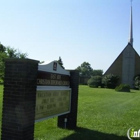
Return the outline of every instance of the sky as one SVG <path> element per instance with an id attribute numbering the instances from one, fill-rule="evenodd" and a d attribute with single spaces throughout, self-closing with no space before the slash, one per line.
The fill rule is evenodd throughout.
<path id="1" fill-rule="evenodd" d="M 130 19 L 130 10 L 131 4 L 130 0 L 0 0 L 0 42 L 5 46 L 9 46 L 19 50 L 23 53 L 28 53 L 28 58 L 46 62 L 47 63 L 59 59 L 59 55 L 61 57 L 65 68 L 68 69 L 74 69 L 81 65 L 84 62 L 88 62 L 93 69 L 100 69 L 105 72 L 108 68 L 127 45 L 129 37 Z M 133 46 L 136 51 L 140 54 L 140 0 L 133 0 L 132 4 L 133 8 L 133 35 L 134 41 Z"/>

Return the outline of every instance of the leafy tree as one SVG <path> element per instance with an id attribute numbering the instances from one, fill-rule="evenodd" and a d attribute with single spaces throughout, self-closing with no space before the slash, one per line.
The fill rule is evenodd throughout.
<path id="1" fill-rule="evenodd" d="M 7 51 L 6 50 L 6 47 L 4 46 L 0 43 L 0 53 L 3 52 Z"/>
<path id="2" fill-rule="evenodd" d="M 102 81 L 101 83 L 102 79 L 102 77 L 97 75 L 98 76 L 92 76 L 88 81 L 89 88 L 90 87 L 98 87 L 102 85 Z"/>
<path id="3" fill-rule="evenodd" d="M 81 77 L 83 76 L 88 77 L 92 76 L 93 70 L 88 62 L 83 62 L 81 65 L 76 68 L 76 70 L 78 70 Z"/>
<path id="4" fill-rule="evenodd" d="M 4 77 L 4 60 L 7 58 L 26 58 L 27 56 L 27 54 L 25 53 L 21 53 L 20 51 L 10 47 L 6 47 L 0 43 L 0 79 L 3 79 Z"/>
<path id="5" fill-rule="evenodd" d="M 7 47 L 6 50 L 6 52 L 9 58 L 26 58 L 27 56 L 27 54 L 26 53 L 22 53 L 18 50 L 10 47 Z"/>
<path id="6" fill-rule="evenodd" d="M 64 70 L 63 62 L 60 56 L 58 60 L 59 61 L 57 61 Z"/>
<path id="7" fill-rule="evenodd" d="M 102 83 L 106 86 L 104 87 L 111 88 L 115 88 L 117 85 L 119 78 L 118 76 L 111 74 L 107 74 L 109 75 L 105 75 L 102 80 Z"/>
<path id="8" fill-rule="evenodd" d="M 103 74 L 103 70 L 93 70 L 92 75 L 93 76 L 102 76 Z"/>
<path id="9" fill-rule="evenodd" d="M 3 80 L 4 76 L 4 59 L 9 57 L 7 55 L 5 52 L 0 52 L 0 79 Z"/>

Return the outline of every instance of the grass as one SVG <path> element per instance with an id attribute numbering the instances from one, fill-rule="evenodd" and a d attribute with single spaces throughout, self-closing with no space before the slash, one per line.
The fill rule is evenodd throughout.
<path id="1" fill-rule="evenodd" d="M 139 123 L 140 113 L 139 109 L 140 103 L 140 91 L 136 90 L 131 90 L 131 92 L 130 93 L 122 92 L 117 92 L 114 90 L 110 89 L 94 88 L 90 88 L 87 86 L 79 86 L 78 112 L 77 126 L 78 127 L 74 130 L 61 129 L 57 127 L 57 118 L 52 118 L 41 122 L 35 123 L 35 129 L 34 134 L 35 140 L 90 140 L 128 140 L 127 135 L 126 137 L 127 130 L 131 127 L 132 127 L 136 130 L 140 130 L 140 121 Z M 0 93 L 2 93 L 2 86 L 0 86 Z M 2 94 L 0 94 L 0 101 L 2 101 Z"/>
<path id="2" fill-rule="evenodd" d="M 2 121 L 1 122 L 2 118 L 2 108 L 3 96 L 3 87 L 4 86 L 0 85 L 0 140 L 1 138 L 1 123 Z"/>

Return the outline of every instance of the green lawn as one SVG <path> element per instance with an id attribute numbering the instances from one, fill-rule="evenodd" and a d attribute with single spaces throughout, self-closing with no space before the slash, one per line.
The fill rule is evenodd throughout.
<path id="1" fill-rule="evenodd" d="M 3 96 L 3 87 L 4 86 L 0 85 L 0 140 L 1 138 L 1 126 L 2 114 L 2 108 Z"/>
<path id="2" fill-rule="evenodd" d="M 140 104 L 140 91 L 135 90 L 131 90 L 131 92 L 129 93 L 121 92 L 117 92 L 111 89 L 94 88 L 90 88 L 87 86 L 79 86 L 78 112 L 77 129 L 73 130 L 69 130 L 57 128 L 57 118 L 52 118 L 35 124 L 35 140 L 128 140 L 127 135 L 126 137 L 127 130 L 131 127 L 132 127 L 136 130 L 140 130 L 140 120 L 139 122 L 140 114 L 139 108 Z M 0 93 L 2 93 L 2 86 L 0 86 Z M 2 101 L 2 94 L 0 94 L 0 101 Z M 1 103 L 0 106 L 1 108 Z"/>

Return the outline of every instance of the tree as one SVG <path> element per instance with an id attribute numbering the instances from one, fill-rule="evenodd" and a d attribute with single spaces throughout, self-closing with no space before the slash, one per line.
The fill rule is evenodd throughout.
<path id="1" fill-rule="evenodd" d="M 22 53 L 18 50 L 10 47 L 7 47 L 6 50 L 6 52 L 9 58 L 26 58 L 27 57 L 27 53 Z"/>
<path id="2" fill-rule="evenodd" d="M 107 74 L 109 75 L 105 75 L 102 80 L 102 83 L 106 86 L 104 87 L 111 88 L 115 88 L 117 85 L 119 78 L 118 76 L 111 74 Z"/>
<path id="3" fill-rule="evenodd" d="M 63 62 L 60 56 L 58 60 L 59 61 L 57 61 L 64 70 Z"/>
<path id="4" fill-rule="evenodd" d="M 82 78 L 82 76 L 87 77 L 88 77 L 92 76 L 93 70 L 88 62 L 83 62 L 81 65 L 76 68 L 76 70 L 80 71 L 79 72 L 79 74 Z"/>
<path id="5" fill-rule="evenodd" d="M 9 57 L 7 55 L 5 52 L 0 52 L 0 81 L 3 80 L 4 76 L 4 60 Z"/>
<path id="6" fill-rule="evenodd" d="M 6 47 L 0 43 L 0 82 L 2 78 L 3 80 L 4 76 L 4 60 L 7 58 L 26 58 L 27 56 L 27 54 L 26 53 L 22 53 L 18 50 L 10 47 Z"/>
<path id="7" fill-rule="evenodd" d="M 92 75 L 93 76 L 102 76 L 103 74 L 103 70 L 102 70 L 96 69 L 98 70 L 93 70 Z"/>
<path id="8" fill-rule="evenodd" d="M 7 51 L 6 50 L 6 47 L 4 46 L 0 43 L 0 53 L 3 52 Z"/>

